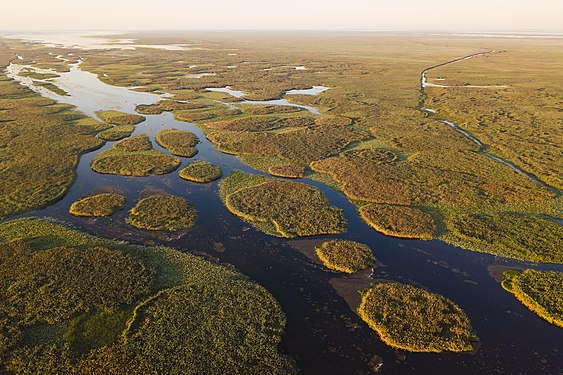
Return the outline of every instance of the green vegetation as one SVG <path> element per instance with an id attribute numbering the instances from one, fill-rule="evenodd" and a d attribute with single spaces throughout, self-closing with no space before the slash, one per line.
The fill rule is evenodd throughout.
<path id="1" fill-rule="evenodd" d="M 104 140 L 111 141 L 115 141 L 123 139 L 130 136 L 134 130 L 134 125 L 122 125 L 118 126 L 114 126 L 110 128 L 99 133 L 99 137 Z"/>
<path id="2" fill-rule="evenodd" d="M 142 199 L 131 210 L 128 220 L 132 225 L 142 229 L 153 230 L 175 230 L 189 228 L 194 226 L 197 218 L 197 214 L 195 209 L 190 202 L 180 197 L 169 195 L 157 195 Z"/>
<path id="3" fill-rule="evenodd" d="M 283 165 L 272 166 L 268 168 L 268 172 L 274 176 L 282 177 L 287 178 L 294 178 L 299 179 L 304 177 L 305 171 L 303 166 L 294 164 L 285 164 Z"/>
<path id="4" fill-rule="evenodd" d="M 180 159 L 152 149 L 152 144 L 146 135 L 141 135 L 123 140 L 114 144 L 112 148 L 102 152 L 97 155 L 91 165 L 93 170 L 99 173 L 112 174 L 116 174 L 128 176 L 144 176 L 166 174 L 171 172 L 177 169 L 181 163 Z"/>
<path id="5" fill-rule="evenodd" d="M 160 130 L 156 135 L 156 139 L 157 143 L 175 155 L 185 157 L 192 157 L 197 154 L 197 148 L 195 147 L 199 142 L 199 138 L 194 134 L 188 131 L 173 129 Z"/>
<path id="6" fill-rule="evenodd" d="M 100 147 L 103 142 L 94 136 L 100 130 L 90 122 L 84 122 L 84 116 L 73 110 L 71 106 L 58 104 L 51 100 L 42 97 L 15 82 L 9 80 L 4 76 L 0 76 L 0 218 L 44 207 L 62 198 L 66 193 L 75 178 L 75 168 L 81 155 Z M 13 53 L 7 50 L 4 41 L 0 41 L 0 66 L 5 67 L 13 57 Z"/>
<path id="7" fill-rule="evenodd" d="M 108 193 L 104 193 L 83 198 L 73 203 L 70 208 L 69 212 L 73 215 L 78 216 L 95 217 L 110 216 L 118 210 L 122 209 L 126 200 L 124 196 L 120 194 Z"/>
<path id="8" fill-rule="evenodd" d="M 559 272 L 543 272 L 530 269 L 527 269 L 521 272 L 512 270 L 504 272 L 504 278 L 502 282 L 502 287 L 506 290 L 511 293 L 528 308 L 542 318 L 559 327 L 563 328 L 563 296 L 561 292 L 563 289 L 563 273 Z"/>
<path id="9" fill-rule="evenodd" d="M 358 312 L 363 320 L 378 333 L 382 341 L 393 347 L 414 352 L 441 352 L 446 351 L 461 352 L 474 350 L 477 338 L 473 333 L 469 319 L 459 306 L 442 296 L 408 285 L 396 283 L 380 283 L 363 292 L 362 299 Z"/>
<path id="10" fill-rule="evenodd" d="M 46 220 L 27 218 L 0 224 L 0 271 L 3 275 L 0 288 L 0 372 L 20 374 L 39 373 L 62 374 L 124 373 L 135 374 L 160 373 L 254 374 L 295 372 L 293 363 L 279 352 L 278 348 L 285 323 L 284 315 L 274 299 L 266 290 L 238 273 L 189 254 L 166 248 L 133 246 L 126 243 L 100 239 Z"/>
<path id="11" fill-rule="evenodd" d="M 146 120 L 144 116 L 134 114 L 130 114 L 113 110 L 108 110 L 104 111 L 99 111 L 95 114 L 103 121 L 113 125 L 136 125 Z"/>
<path id="12" fill-rule="evenodd" d="M 300 182 L 285 181 L 236 171 L 220 182 L 220 194 L 227 208 L 233 213 L 268 234 L 286 237 L 308 236 L 324 234 L 335 234 L 345 232 L 346 222 L 342 211 L 331 206 L 320 190 Z"/>
<path id="13" fill-rule="evenodd" d="M 64 90 L 60 88 L 54 84 L 50 82 L 35 82 L 36 87 L 37 86 L 40 86 L 46 88 L 51 91 L 61 96 L 68 96 L 69 94 Z"/>
<path id="14" fill-rule="evenodd" d="M 181 178 L 191 181 L 201 183 L 208 183 L 216 180 L 222 177 L 222 172 L 221 168 L 211 163 L 204 161 L 199 160 L 189 164 L 181 170 L 179 174 Z"/>
<path id="15" fill-rule="evenodd" d="M 326 267 L 333 270 L 346 273 L 352 273 L 372 267 L 375 264 L 376 260 L 372 253 L 370 248 L 366 245 L 352 241 L 338 240 L 326 241 L 319 247 L 315 249 L 317 255 Z"/>
<path id="16" fill-rule="evenodd" d="M 136 111 L 141 114 L 152 115 L 156 115 L 160 114 L 164 111 L 186 110 L 193 109 L 205 108 L 205 104 L 197 103 L 175 101 L 173 100 L 164 100 L 155 104 L 149 105 L 139 105 L 136 107 Z"/>
<path id="17" fill-rule="evenodd" d="M 563 263 L 563 227 L 555 221 L 536 216 L 505 212 L 503 213 L 479 214 L 473 213 L 454 215 L 447 218 L 445 222 L 449 231 L 454 236 L 446 238 L 451 242 L 473 250 L 506 256 L 518 259 L 525 259 L 540 262 Z"/>
<path id="18" fill-rule="evenodd" d="M 430 215 L 412 207 L 374 204 L 369 204 L 359 208 L 359 212 L 363 220 L 376 230 L 386 235 L 405 238 L 415 238 L 429 240 L 433 238 L 436 230 L 436 225 L 431 215 Z"/>

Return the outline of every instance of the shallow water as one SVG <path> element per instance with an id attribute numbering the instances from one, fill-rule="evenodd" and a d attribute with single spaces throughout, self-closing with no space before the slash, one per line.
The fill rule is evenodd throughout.
<path id="1" fill-rule="evenodd" d="M 503 290 L 495 279 L 489 275 L 489 266 L 526 267 L 563 270 L 561 266 L 533 265 L 463 250 L 437 241 L 406 240 L 383 236 L 370 228 L 359 218 L 355 207 L 341 193 L 309 179 L 301 180 L 322 190 L 333 205 L 343 209 L 348 222 L 348 233 L 336 236 L 322 236 L 290 241 L 266 235 L 253 229 L 226 210 L 217 193 L 217 182 L 202 185 L 179 179 L 177 172 L 162 176 L 130 177 L 97 174 L 90 169 L 90 164 L 96 154 L 111 147 L 111 141 L 101 149 L 84 155 L 79 162 L 76 181 L 63 199 L 47 208 L 20 216 L 47 216 L 57 218 L 98 236 L 121 239 L 146 245 L 161 244 L 196 253 L 232 265 L 267 288 L 279 302 L 288 319 L 282 348 L 294 357 L 304 374 L 356 374 L 369 373 L 383 361 L 380 372 L 384 374 L 555 374 L 561 371 L 560 329 L 547 323 L 525 308 L 511 295 Z M 350 290 L 359 285 L 356 279 L 326 271 L 305 254 L 311 250 L 311 240 L 327 238 L 349 239 L 369 244 L 379 262 L 372 275 L 365 275 L 365 281 L 381 279 L 411 283 L 425 287 L 455 301 L 466 311 L 481 341 L 481 347 L 473 354 L 426 354 L 398 352 L 383 344 L 352 310 L 345 300 L 331 285 Z M 184 197 L 194 203 L 199 215 L 196 228 L 170 233 L 144 231 L 125 224 L 126 211 L 133 206 L 142 194 L 155 189 Z M 142 93 L 107 85 L 77 67 L 56 80 L 72 96 L 56 98 L 74 104 L 85 113 L 109 109 L 133 113 L 135 104 L 149 104 L 161 99 L 158 95 Z M 194 124 L 176 121 L 170 112 L 159 115 L 146 115 L 147 120 L 137 126 L 134 135 L 148 133 L 156 149 L 165 152 L 153 139 L 159 129 L 174 128 L 192 131 L 200 137 L 199 152 L 193 159 L 182 158 L 182 167 L 193 160 L 207 160 L 222 167 L 225 176 L 235 169 L 258 173 L 240 162 L 235 156 L 219 153 Z M 77 218 L 67 214 L 71 203 L 95 190 L 101 190 L 117 186 L 127 197 L 126 209 L 109 218 Z M 294 246 L 304 249 L 301 253 Z"/>

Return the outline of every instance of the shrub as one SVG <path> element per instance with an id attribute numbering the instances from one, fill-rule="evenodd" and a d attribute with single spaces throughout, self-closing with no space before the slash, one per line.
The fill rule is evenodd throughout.
<path id="1" fill-rule="evenodd" d="M 299 165 L 293 164 L 283 164 L 285 165 L 272 166 L 267 169 L 269 173 L 275 176 L 289 178 L 294 178 L 299 179 L 304 177 L 305 172 L 304 167 Z"/>
<path id="2" fill-rule="evenodd" d="M 104 111 L 99 111 L 95 113 L 102 121 L 115 125 L 136 125 L 146 120 L 144 116 L 134 114 L 130 114 L 113 110 L 108 110 Z"/>
<path id="3" fill-rule="evenodd" d="M 116 141 L 127 137 L 131 135 L 134 130 L 134 125 L 121 125 L 119 126 L 114 126 L 108 129 L 103 131 L 98 135 L 101 139 L 109 141 Z"/>

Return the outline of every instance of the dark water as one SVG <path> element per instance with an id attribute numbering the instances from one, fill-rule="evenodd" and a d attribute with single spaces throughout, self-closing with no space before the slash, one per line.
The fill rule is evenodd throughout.
<path id="1" fill-rule="evenodd" d="M 354 206 L 340 193 L 312 180 L 302 180 L 321 189 L 335 206 L 343 209 L 350 225 L 346 234 L 301 239 L 290 242 L 306 248 L 313 239 L 339 238 L 355 240 L 369 245 L 380 263 L 370 278 L 413 283 L 450 298 L 466 311 L 481 342 L 480 348 L 474 354 L 420 354 L 393 350 L 379 340 L 377 334 L 367 327 L 330 283 L 332 279 L 352 289 L 357 285 L 354 278 L 325 271 L 310 258 L 290 245 L 288 240 L 266 235 L 253 229 L 227 211 L 217 195 L 217 182 L 201 185 L 180 179 L 176 172 L 168 175 L 137 178 L 97 174 L 90 169 L 90 164 L 97 153 L 112 146 L 110 142 L 101 149 L 82 156 L 77 169 L 77 179 L 64 199 L 45 209 L 21 216 L 49 216 L 65 221 L 80 229 L 98 236 L 121 239 L 144 245 L 160 244 L 195 253 L 231 265 L 267 288 L 279 302 L 287 317 L 287 326 L 283 341 L 283 349 L 295 358 L 303 374 L 355 374 L 370 373 L 378 367 L 381 374 L 560 374 L 563 368 L 561 351 L 562 331 L 539 318 L 522 305 L 489 275 L 489 265 L 563 270 L 561 266 L 535 265 L 501 259 L 488 255 L 467 251 L 436 241 L 403 240 L 384 236 L 369 228 L 359 217 Z M 171 233 L 144 231 L 125 224 L 126 211 L 133 207 L 143 193 L 155 189 L 184 197 L 194 203 L 199 215 L 196 227 L 189 230 Z M 157 130 L 168 128 L 191 130 L 200 137 L 199 152 L 193 159 L 183 158 L 182 167 L 194 160 L 206 160 L 221 166 L 225 175 L 236 169 L 261 174 L 244 165 L 235 156 L 219 153 L 195 125 L 176 121 L 170 113 L 147 115 L 147 121 L 136 126 L 135 135 L 148 133 L 153 141 Z M 126 209 L 110 218 L 77 218 L 68 214 L 69 205 L 92 191 L 110 187 L 120 189 L 128 199 Z M 107 100 L 100 100 L 101 109 L 116 109 L 131 113 L 135 100 L 113 100 L 109 94 Z M 90 109 L 92 104 L 86 96 L 72 98 L 75 104 Z M 98 89 L 114 90 L 100 82 Z M 156 149 L 166 151 L 153 142 Z M 64 78 L 72 83 L 72 77 Z"/>

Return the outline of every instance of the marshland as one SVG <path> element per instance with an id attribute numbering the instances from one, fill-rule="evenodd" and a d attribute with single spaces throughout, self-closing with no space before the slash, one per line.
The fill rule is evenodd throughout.
<path id="1" fill-rule="evenodd" d="M 559 40 L 517 40 L 366 34 L 283 36 L 246 35 L 145 33 L 119 36 L 155 48 L 119 49 L 82 49 L 0 38 L 0 60 L 7 74 L 0 82 L 0 249 L 5 277 L 0 290 L 4 306 L 0 306 L 1 337 L 0 370 L 16 373 L 35 372 L 96 371 L 103 362 L 116 371 L 242 373 L 460 373 L 558 373 L 562 366 L 559 354 L 561 305 L 560 287 L 562 244 L 560 177 L 561 173 L 561 95 L 563 43 Z M 346 260 L 322 251 L 325 242 L 347 250 Z M 422 85 L 421 73 L 432 66 L 427 79 L 444 87 Z M 157 46 L 198 45 L 196 50 L 161 49 Z M 500 51 L 445 65 L 440 64 L 491 50 Z M 472 139 L 438 119 L 450 120 L 477 140 Z M 49 284 L 39 303 L 34 289 Z M 57 295 L 68 295 L 68 303 L 58 307 Z M 65 271 L 64 264 L 70 264 L 82 278 Z M 515 165 L 524 173 L 492 158 L 489 154 Z M 64 91 L 47 90 L 44 80 Z M 405 321 L 421 325 L 416 332 Z M 380 317 L 392 305 L 394 313 Z M 97 277 L 105 283 L 89 285 Z"/>

